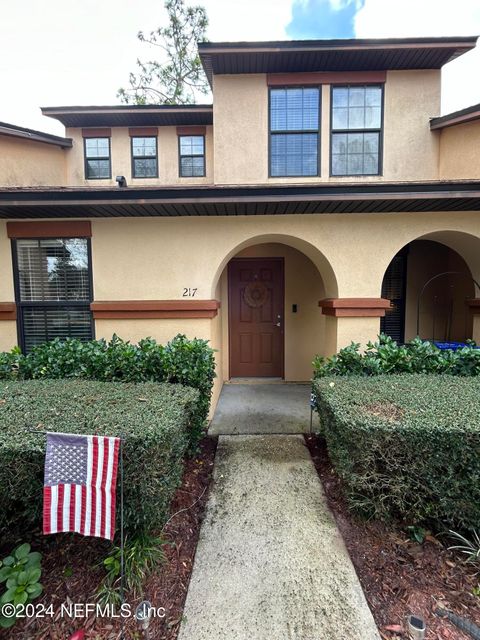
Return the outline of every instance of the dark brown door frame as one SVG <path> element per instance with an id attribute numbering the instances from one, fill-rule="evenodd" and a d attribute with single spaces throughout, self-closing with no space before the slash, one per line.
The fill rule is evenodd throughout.
<path id="1" fill-rule="evenodd" d="M 250 257 L 244 257 L 232 258 L 227 265 L 227 284 L 228 306 L 228 343 L 229 347 L 228 362 L 228 379 L 231 379 L 230 371 L 231 371 L 232 340 L 231 323 L 231 311 L 232 307 L 231 302 L 230 271 L 230 263 L 235 262 L 254 260 L 261 260 L 278 261 L 281 266 L 281 279 L 280 288 L 282 300 L 283 301 L 282 308 L 283 315 L 282 320 L 282 325 L 281 329 L 282 333 L 281 346 L 281 378 L 285 380 L 285 318 L 286 314 L 285 299 L 285 260 L 283 257 L 255 256 Z"/>

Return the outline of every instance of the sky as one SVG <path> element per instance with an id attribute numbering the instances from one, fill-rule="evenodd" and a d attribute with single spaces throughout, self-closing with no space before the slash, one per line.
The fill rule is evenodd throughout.
<path id="1" fill-rule="evenodd" d="M 135 70 L 137 57 L 146 60 L 152 56 L 150 48 L 136 39 L 139 30 L 150 31 L 166 21 L 163 0 L 0 0 L 3 6 L 0 24 L 0 121 L 11 123 L 60 135 L 64 133 L 62 124 L 41 115 L 40 106 L 118 104 L 117 89 L 128 84 L 128 73 Z M 342 38 L 480 35 L 480 0 L 326 0 L 200 0 L 186 0 L 186 4 L 204 4 L 209 18 L 208 38 L 213 41 L 325 38 Z M 480 102 L 480 45 L 477 49 L 446 65 L 442 73 L 442 113 L 448 113 Z"/>

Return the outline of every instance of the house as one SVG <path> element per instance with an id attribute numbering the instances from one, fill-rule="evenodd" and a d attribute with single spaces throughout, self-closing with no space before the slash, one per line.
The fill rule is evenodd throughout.
<path id="1" fill-rule="evenodd" d="M 441 67 L 476 46 L 476 37 L 364 40 L 330 40 L 199 44 L 200 55 L 213 92 L 213 105 L 157 106 L 72 106 L 43 108 L 43 114 L 65 125 L 65 138 L 2 123 L 0 134 L 0 350 L 19 344 L 24 350 L 55 336 L 110 338 L 113 333 L 133 341 L 149 335 L 162 342 L 181 332 L 210 340 L 217 351 L 217 398 L 222 382 L 237 377 L 271 377 L 294 381 L 308 381 L 314 354 L 330 355 L 353 340 L 365 344 L 382 330 L 403 342 L 417 335 L 443 342 L 480 339 L 480 262 L 480 105 L 440 117 Z"/>

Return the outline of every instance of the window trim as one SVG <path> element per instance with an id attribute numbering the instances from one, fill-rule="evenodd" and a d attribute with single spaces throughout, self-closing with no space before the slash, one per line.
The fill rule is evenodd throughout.
<path id="1" fill-rule="evenodd" d="M 18 240 L 45 240 L 66 239 L 53 236 L 46 237 L 44 236 L 32 237 L 26 238 L 11 238 L 11 244 L 14 286 L 14 292 L 17 311 L 17 336 L 18 344 L 22 352 L 25 353 L 25 340 L 23 318 L 23 307 L 51 308 L 80 307 L 88 306 L 90 315 L 90 324 L 92 340 L 95 340 L 96 335 L 95 330 L 95 322 L 91 308 L 91 304 L 94 300 L 93 268 L 91 242 L 91 238 L 82 236 L 81 239 L 87 240 L 87 253 L 89 264 L 88 274 L 90 291 L 90 301 L 70 301 L 66 304 L 56 301 L 34 301 L 22 302 L 20 292 L 20 283 L 18 262 L 17 243 Z M 74 239 L 80 236 L 73 236 Z"/>
<path id="2" fill-rule="evenodd" d="M 307 85 L 304 84 L 300 85 L 269 86 L 268 91 L 268 179 L 285 178 L 312 178 L 321 177 L 321 148 L 322 102 L 322 85 Z M 284 130 L 272 132 L 271 127 L 271 94 L 272 90 L 293 89 L 305 89 L 307 88 L 314 88 L 318 89 L 319 98 L 318 105 L 318 126 L 317 130 Z M 272 145 L 272 135 L 279 134 L 302 134 L 317 133 L 317 165 L 315 174 L 303 175 L 272 175 L 271 157 L 272 157 L 271 149 Z"/>
<path id="3" fill-rule="evenodd" d="M 384 112 L 385 90 L 385 83 L 350 83 L 346 84 L 340 84 L 330 85 L 330 120 L 329 127 L 330 131 L 329 150 L 329 177 L 336 178 L 347 177 L 353 179 L 360 177 L 379 177 L 383 176 L 384 144 Z M 334 89 L 342 88 L 359 87 L 380 87 L 382 92 L 381 103 L 381 118 L 380 129 L 333 129 L 333 93 Z M 333 156 L 332 149 L 333 134 L 356 133 L 370 133 L 379 133 L 378 169 L 377 173 L 347 174 L 332 174 Z"/>
<path id="4" fill-rule="evenodd" d="M 201 178 L 206 177 L 206 134 L 192 134 L 184 133 L 182 134 L 177 134 L 178 142 L 178 174 L 180 178 Z M 181 137 L 203 137 L 203 155 L 181 155 Z M 185 157 L 194 158 L 203 157 L 203 173 L 200 175 L 196 175 L 188 176 L 182 175 L 182 170 L 181 159 Z"/>
<path id="5" fill-rule="evenodd" d="M 84 170 L 85 180 L 107 180 L 112 178 L 111 146 L 111 136 L 105 136 L 87 137 L 83 136 L 84 150 Z M 86 140 L 97 139 L 101 139 L 105 137 L 108 141 L 108 157 L 87 158 Z M 108 177 L 88 177 L 88 160 L 108 160 L 109 164 L 109 173 Z"/>
<path id="6" fill-rule="evenodd" d="M 131 134 L 130 139 L 131 170 L 131 179 L 141 180 L 141 179 L 145 180 L 158 179 L 159 175 L 158 150 L 158 135 L 138 135 L 132 136 Z M 147 138 L 155 140 L 155 156 L 134 156 L 133 147 L 133 140 L 136 138 Z M 147 159 L 152 159 L 155 158 L 156 166 L 156 171 L 154 176 L 135 176 L 135 160 L 138 159 L 142 160 Z"/>

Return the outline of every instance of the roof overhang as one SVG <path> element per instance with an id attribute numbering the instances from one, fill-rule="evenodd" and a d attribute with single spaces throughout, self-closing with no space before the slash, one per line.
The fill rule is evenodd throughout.
<path id="1" fill-rule="evenodd" d="M 72 139 L 45 133 L 36 130 L 30 129 L 7 123 L 0 122 L 0 136 L 5 136 L 23 139 L 36 142 L 58 146 L 64 148 L 68 148 L 72 147 Z"/>
<path id="2" fill-rule="evenodd" d="M 58 120 L 66 127 L 99 127 L 130 126 L 134 127 L 149 126 L 208 125 L 213 123 L 213 105 L 188 104 L 190 105 L 125 105 L 103 106 L 75 106 L 45 107 L 41 108 L 42 114 Z"/>
<path id="3" fill-rule="evenodd" d="M 464 109 L 442 116 L 431 118 L 430 123 L 430 129 L 435 130 L 453 126 L 455 125 L 468 123 L 480 119 L 480 103 Z"/>
<path id="4" fill-rule="evenodd" d="M 307 40 L 292 41 L 199 43 L 199 53 L 210 84 L 215 74 L 280 73 L 327 71 L 327 72 L 426 69 L 440 68 L 447 63 L 475 47 L 477 36 L 465 37 L 365 39 Z"/>
<path id="5" fill-rule="evenodd" d="M 260 215 L 415 212 L 480 210 L 480 181 L 456 181 L 451 182 L 352 184 L 326 184 L 311 186 L 294 185 L 282 186 L 251 186 L 144 188 L 71 188 L 29 189 L 13 188 L 0 190 L 0 219 L 43 218 L 141 217 L 148 216 L 221 216 Z"/>

